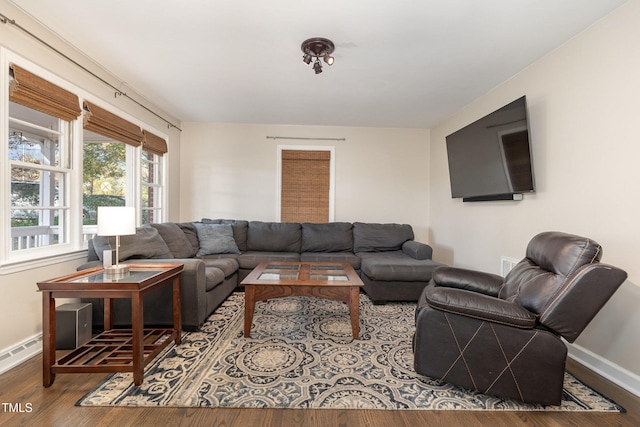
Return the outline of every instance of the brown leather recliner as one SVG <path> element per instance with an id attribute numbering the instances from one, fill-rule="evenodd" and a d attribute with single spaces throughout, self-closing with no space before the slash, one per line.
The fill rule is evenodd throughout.
<path id="1" fill-rule="evenodd" d="M 416 330 L 413 341 L 415 371 L 420 374 L 492 395 L 546 405 L 559 405 L 561 401 L 567 349 L 561 337 L 572 343 L 627 277 L 626 271 L 601 263 L 602 249 L 598 243 L 587 238 L 559 232 L 545 232 L 535 236 L 528 245 L 525 258 L 516 265 L 504 279 L 498 275 L 450 267 L 441 267 L 434 272 L 432 279 L 421 295 L 416 312 Z"/>

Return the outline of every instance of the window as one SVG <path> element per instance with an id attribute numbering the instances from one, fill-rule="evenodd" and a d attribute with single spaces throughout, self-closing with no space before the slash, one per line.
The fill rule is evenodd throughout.
<path id="1" fill-rule="evenodd" d="M 163 215 L 163 191 L 164 186 L 163 173 L 163 156 L 167 151 L 166 141 L 162 138 L 152 133 L 145 130 L 143 131 L 144 137 L 141 164 L 141 196 L 142 224 L 161 222 Z"/>
<path id="2" fill-rule="evenodd" d="M 9 127 L 8 152 L 10 171 L 11 193 L 10 209 L 11 235 L 10 251 L 15 251 L 59 244 L 68 242 L 69 207 L 68 194 L 68 184 L 70 180 L 69 150 L 70 132 L 69 122 L 51 116 L 13 102 L 9 102 Z"/>
<path id="3" fill-rule="evenodd" d="M 334 179 L 334 163 L 335 152 L 333 147 L 285 146 L 278 146 L 279 186 L 278 190 L 279 198 L 279 217 L 282 222 L 308 222 L 321 223 L 333 221 Z"/>
<path id="4" fill-rule="evenodd" d="M 8 84 L 7 144 L 3 150 L 8 156 L 2 161 L 6 166 L 2 182 L 8 182 L 10 190 L 10 200 L 3 200 L 3 206 L 9 214 L 8 219 L 2 226 L 11 237 L 1 249 L 2 260 L 20 260 L 25 258 L 68 250 L 71 237 L 70 187 L 72 171 L 71 164 L 71 151 L 72 141 L 71 124 L 80 114 L 79 100 L 76 95 L 14 64 L 9 64 L 5 77 Z"/>
<path id="5" fill-rule="evenodd" d="M 97 225 L 97 206 L 125 206 L 127 185 L 126 176 L 126 144 L 102 136 L 85 129 L 83 141 L 83 226 Z"/>
<path id="6" fill-rule="evenodd" d="M 163 157 L 146 150 L 142 150 L 141 173 L 141 211 L 142 217 L 141 224 L 147 224 L 160 222 L 162 218 L 162 172 L 163 168 L 162 161 Z"/>
<path id="7" fill-rule="evenodd" d="M 32 64 L 27 69 L 15 63 L 27 62 L 1 48 L 0 60 L 8 72 L 0 73 L 0 81 L 8 90 L 0 91 L 1 100 L 8 108 L 0 113 L 0 133 L 7 142 L 0 150 L 0 185 L 11 193 L 0 200 L 0 225 L 3 235 L 10 236 L 0 248 L 0 273 L 19 270 L 52 261 L 86 248 L 86 241 L 96 233 L 97 206 L 118 205 L 135 206 L 139 224 L 165 221 L 165 174 L 167 146 L 165 139 L 145 130 L 140 126 L 82 98 L 83 91 Z"/>

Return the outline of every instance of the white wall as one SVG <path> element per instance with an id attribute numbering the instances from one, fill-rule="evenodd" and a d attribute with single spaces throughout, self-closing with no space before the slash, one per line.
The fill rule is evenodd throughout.
<path id="1" fill-rule="evenodd" d="M 623 371 L 640 385 L 640 263 L 640 221 L 640 146 L 638 135 L 640 112 L 640 1 L 633 0 L 593 26 L 476 101 L 432 130 L 430 168 L 430 240 L 434 247 L 434 258 L 440 262 L 499 273 L 501 255 L 521 259 L 530 238 L 542 230 L 557 230 L 589 236 L 601 243 L 604 249 L 603 261 L 621 267 L 629 273 L 629 279 L 579 338 L 575 350 L 607 365 L 610 376 L 615 371 Z M 527 96 L 537 192 L 520 202 L 463 203 L 460 199 L 451 199 L 446 156 L 445 136 L 523 95 Z"/>
<path id="2" fill-rule="evenodd" d="M 412 224 L 417 240 L 428 241 L 428 182 L 429 130 L 340 127 L 323 127 L 190 123 L 183 123 L 181 162 L 181 203 L 180 218 L 184 221 L 198 220 L 204 217 L 276 221 L 277 178 L 277 145 L 292 145 L 335 146 L 336 169 L 335 221 L 394 222 Z M 266 136 L 280 136 L 310 138 L 346 138 L 346 141 L 269 140 Z"/>
<path id="3" fill-rule="evenodd" d="M 169 130 L 164 122 L 123 97 L 115 98 L 113 90 L 73 64 L 31 38 L 10 24 L 0 24 L 0 46 L 8 49 L 29 61 L 59 76 L 65 80 L 112 105 L 127 114 L 168 136 L 168 154 L 169 169 L 172 179 L 169 184 L 169 218 L 177 219 L 178 211 L 180 132 L 174 129 Z M 42 309 L 41 297 L 37 290 L 36 282 L 71 273 L 85 260 L 86 258 L 62 262 L 45 267 L 35 268 L 13 274 L 0 274 L 0 354 L 16 345 L 41 333 Z M 5 15 L 63 52 L 118 87 L 118 81 L 107 72 L 98 68 L 95 64 L 25 15 L 6 0 L 0 0 L 0 10 Z M 179 124 L 177 120 L 164 113 L 158 108 L 139 98 L 145 104 L 160 114 Z M 133 90 L 126 90 L 132 97 L 137 96 Z M 8 70 L 0 70 L 4 75 L 8 75 Z M 1 241 L 6 241 L 6 236 L 0 236 Z M 5 114 L 4 104 L 1 113 Z M 2 82 L 8 81 L 3 77 Z"/>

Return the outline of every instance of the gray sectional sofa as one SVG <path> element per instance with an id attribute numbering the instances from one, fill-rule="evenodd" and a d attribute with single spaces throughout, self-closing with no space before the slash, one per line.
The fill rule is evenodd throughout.
<path id="1" fill-rule="evenodd" d="M 138 228 L 136 235 L 121 236 L 120 261 L 126 263 L 181 263 L 185 265 L 182 277 L 182 317 L 184 330 L 197 330 L 208 316 L 239 286 L 241 281 L 262 261 L 313 261 L 350 263 L 362 278 L 365 291 L 374 303 L 380 304 L 389 301 L 417 301 L 423 289 L 430 281 L 433 271 L 440 265 L 431 259 L 432 250 L 429 245 L 415 241 L 412 226 L 404 224 L 386 224 L 333 222 L 321 224 L 301 223 L 287 223 L 215 219 L 204 219 L 198 222 L 152 224 Z M 145 296 L 144 307 L 145 324 L 153 325 L 171 325 L 170 287 L 166 286 Z M 114 245 L 114 239 L 98 236 L 89 242 L 88 262 L 78 269 L 83 269 L 101 264 L 103 251 Z M 130 323 L 130 306 L 128 300 L 115 300 L 114 305 L 114 324 L 119 327 Z M 93 303 L 94 325 L 102 327 L 103 308 L 101 300 L 85 299 Z"/>

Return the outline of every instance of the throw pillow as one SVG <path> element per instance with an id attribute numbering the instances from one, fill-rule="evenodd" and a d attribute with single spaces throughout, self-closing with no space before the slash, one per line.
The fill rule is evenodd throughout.
<path id="1" fill-rule="evenodd" d="M 194 223 L 197 233 L 200 247 L 195 256 L 201 256 L 213 254 L 239 254 L 240 252 L 236 243 L 233 237 L 233 231 L 231 225 L 227 224 L 216 224 Z"/>
<path id="2" fill-rule="evenodd" d="M 234 239 L 235 240 L 239 250 L 242 252 L 247 250 L 247 241 L 248 221 L 244 220 L 220 219 L 214 219 L 202 218 L 201 223 L 223 224 L 227 224 L 231 225 L 233 231 Z"/>

